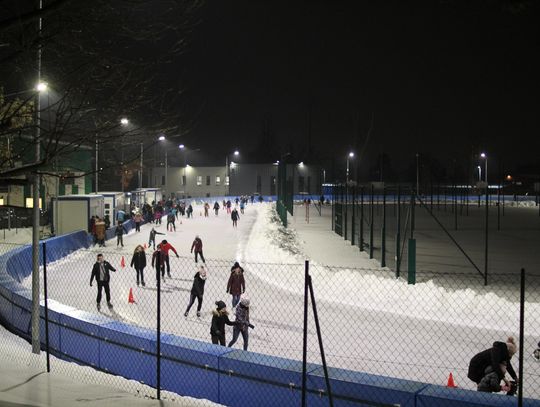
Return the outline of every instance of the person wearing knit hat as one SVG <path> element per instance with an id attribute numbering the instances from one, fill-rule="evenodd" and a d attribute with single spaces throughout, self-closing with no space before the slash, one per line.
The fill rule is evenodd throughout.
<path id="1" fill-rule="evenodd" d="M 518 352 L 515 340 L 513 337 L 509 337 L 506 342 L 494 342 L 492 347 L 477 354 L 470 360 L 467 377 L 477 384 L 481 384 L 480 383 L 486 374 L 486 369 L 490 366 L 490 371 L 495 372 L 500 380 L 504 380 L 507 386 L 510 383 L 504 377 L 504 373 L 501 367 L 502 363 L 506 364 L 506 370 L 515 382 L 518 383 L 518 377 L 512 366 L 510 361 L 513 355 Z"/>
<path id="2" fill-rule="evenodd" d="M 233 328 L 233 337 L 227 347 L 232 347 L 236 342 L 241 332 L 243 339 L 243 349 L 248 351 L 248 343 L 249 335 L 248 328 L 254 328 L 250 322 L 249 313 L 250 301 L 247 296 L 242 296 L 239 304 L 236 308 L 235 315 L 235 324 Z"/>
<path id="3" fill-rule="evenodd" d="M 188 316 L 190 309 L 194 303 L 196 298 L 198 302 L 197 309 L 197 317 L 200 317 L 201 313 L 200 313 L 202 305 L 203 300 L 204 290 L 207 274 L 204 266 L 201 266 L 194 276 L 192 288 L 190 294 L 190 300 L 184 315 L 186 317 Z"/>
<path id="4" fill-rule="evenodd" d="M 245 292 L 245 281 L 243 275 L 244 271 L 237 261 L 236 261 L 231 269 L 231 273 L 227 284 L 227 288 L 226 292 L 232 294 L 232 306 L 234 309 L 240 300 L 240 296 Z"/>
<path id="5" fill-rule="evenodd" d="M 211 328 L 210 332 L 213 345 L 214 344 L 219 344 L 223 346 L 227 345 L 226 344 L 225 331 L 225 325 L 234 326 L 234 322 L 229 321 L 228 312 L 226 308 L 226 304 L 220 300 L 215 302 L 216 308 L 213 312 L 211 324 Z"/>

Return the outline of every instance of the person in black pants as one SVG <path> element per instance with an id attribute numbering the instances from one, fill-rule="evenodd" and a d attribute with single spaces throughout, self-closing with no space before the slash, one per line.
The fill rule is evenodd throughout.
<path id="1" fill-rule="evenodd" d="M 229 320 L 228 313 L 226 305 L 222 300 L 216 302 L 217 309 L 213 311 L 213 315 L 211 324 L 211 328 L 210 332 L 213 345 L 214 344 L 218 344 L 218 341 L 221 346 L 226 346 L 225 329 L 225 324 L 232 326 L 236 324 Z"/>
<path id="2" fill-rule="evenodd" d="M 197 311 L 197 317 L 200 317 L 200 313 L 203 301 L 204 289 L 207 276 L 204 266 L 201 266 L 199 271 L 194 275 L 194 279 L 190 295 L 190 300 L 184 315 L 186 318 L 188 315 L 190 310 L 196 299 L 198 300 Z"/>
<path id="3" fill-rule="evenodd" d="M 144 269 L 146 266 L 146 254 L 142 245 L 138 245 L 135 249 L 131 262 L 131 267 L 135 268 L 136 272 L 136 283 L 138 287 L 140 282 L 144 288 L 145 285 L 144 276 Z"/>
<path id="4" fill-rule="evenodd" d="M 518 383 L 518 377 L 512 366 L 510 361 L 512 357 L 517 351 L 517 346 L 513 337 L 509 337 L 506 342 L 494 342 L 492 347 L 477 354 L 470 360 L 468 371 L 468 378 L 479 385 L 484 376 L 490 373 L 485 371 L 489 366 L 491 372 L 495 372 L 500 380 L 505 380 L 506 385 L 510 385 L 509 381 L 504 378 L 504 373 L 501 368 L 501 364 L 506 364 L 506 370 L 515 382 Z"/>
<path id="5" fill-rule="evenodd" d="M 110 281 L 110 271 L 116 272 L 116 268 L 112 267 L 110 263 L 104 260 L 103 254 L 97 254 L 97 262 L 94 264 L 90 281 L 90 286 L 92 286 L 92 283 L 95 277 L 98 287 L 97 300 L 97 305 L 98 311 L 100 308 L 100 303 L 102 296 L 102 290 L 105 289 L 106 298 L 108 307 L 111 308 L 113 307 L 111 300 L 109 283 Z"/>

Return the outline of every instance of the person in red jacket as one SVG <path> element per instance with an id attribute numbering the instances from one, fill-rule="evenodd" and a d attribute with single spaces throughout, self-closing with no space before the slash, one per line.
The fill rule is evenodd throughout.
<path id="1" fill-rule="evenodd" d="M 170 279 L 171 276 L 170 271 L 169 254 L 169 250 L 172 250 L 175 254 L 178 259 L 179 256 L 176 250 L 171 244 L 166 241 L 168 240 L 163 240 L 161 244 L 161 250 L 163 258 L 163 261 L 166 266 L 167 270 L 167 275 Z"/>
<path id="2" fill-rule="evenodd" d="M 194 240 L 191 247 L 191 252 L 192 254 L 195 250 L 195 262 L 198 263 L 198 257 L 200 254 L 200 257 L 203 263 L 205 263 L 205 260 L 203 254 L 203 245 L 202 241 L 198 235 L 197 235 Z"/>
<path id="3" fill-rule="evenodd" d="M 244 270 L 236 261 L 231 269 L 231 273 L 228 281 L 227 288 L 226 292 L 232 294 L 232 308 L 236 307 L 240 299 L 241 294 L 245 292 L 245 282 L 243 274 Z"/>

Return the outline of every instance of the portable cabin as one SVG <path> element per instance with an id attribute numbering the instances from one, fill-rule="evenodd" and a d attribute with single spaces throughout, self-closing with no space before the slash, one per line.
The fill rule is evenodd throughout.
<path id="1" fill-rule="evenodd" d="M 104 196 L 97 194 L 92 194 L 88 195 L 66 195 L 53 198 L 53 218 L 54 234 L 61 235 L 80 230 L 90 231 L 90 217 L 95 216 L 104 217 Z"/>

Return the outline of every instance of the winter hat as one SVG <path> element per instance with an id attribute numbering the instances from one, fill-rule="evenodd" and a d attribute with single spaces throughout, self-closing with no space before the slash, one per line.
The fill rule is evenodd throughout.
<path id="1" fill-rule="evenodd" d="M 235 268 L 240 267 L 240 266 L 238 262 L 235 262 L 233 266 L 233 268 Z"/>
<path id="2" fill-rule="evenodd" d="M 222 301 L 220 300 L 215 302 L 218 311 L 222 309 L 226 308 L 226 304 Z"/>
<path id="3" fill-rule="evenodd" d="M 510 356 L 515 355 L 513 354 L 517 353 L 517 346 L 513 337 L 509 337 L 506 342 L 506 343 Z"/>
<path id="4" fill-rule="evenodd" d="M 243 296 L 240 301 L 240 304 L 246 307 L 249 307 L 250 305 L 250 300 L 247 296 Z"/>

